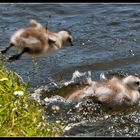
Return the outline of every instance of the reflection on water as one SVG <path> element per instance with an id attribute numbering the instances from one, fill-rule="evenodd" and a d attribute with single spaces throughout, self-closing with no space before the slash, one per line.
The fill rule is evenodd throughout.
<path id="1" fill-rule="evenodd" d="M 31 18 L 37 20 L 52 30 L 57 31 L 64 28 L 69 29 L 72 33 L 74 37 L 74 46 L 70 48 L 63 48 L 47 56 L 38 58 L 35 63 L 33 63 L 31 57 L 25 54 L 21 59 L 21 60 L 6 64 L 9 69 L 13 69 L 21 75 L 26 82 L 30 79 L 30 88 L 36 88 L 42 86 L 42 85 L 49 86 L 59 85 L 60 83 L 69 81 L 75 70 L 78 70 L 83 73 L 86 72 L 91 71 L 91 79 L 99 79 L 100 74 L 103 72 L 122 70 L 132 74 L 136 73 L 140 74 L 139 56 L 140 52 L 140 46 L 139 48 L 140 41 L 139 37 L 140 29 L 140 4 L 75 4 L 50 4 L 46 3 L 40 4 L 22 4 L 11 3 L 7 4 L 0 4 L 0 49 L 8 46 L 10 36 L 17 29 L 26 26 Z M 126 113 L 123 112 L 112 115 L 104 119 L 106 113 L 102 115 L 98 115 L 91 119 L 90 123 L 86 121 L 90 119 L 86 117 L 91 117 L 92 115 L 83 116 L 83 111 L 80 115 L 83 117 L 78 118 L 79 115 L 74 111 L 73 115 L 77 116 L 77 123 L 82 122 L 71 126 L 72 128 L 67 135 L 93 136 L 98 135 L 117 135 L 134 136 L 139 135 L 139 112 L 137 108 Z M 16 52 L 14 48 L 6 55 L 11 55 Z M 69 88 L 65 88 L 64 93 L 69 92 Z M 97 105 L 90 104 L 92 108 Z M 86 103 L 85 108 L 89 107 Z M 87 113 L 93 113 L 92 111 L 86 112 Z M 60 116 L 64 117 L 62 112 Z M 66 107 L 62 102 L 62 106 Z M 54 118 L 52 115 L 50 120 Z M 67 119 L 72 117 L 65 117 Z M 97 119 L 97 122 L 93 121 Z"/>

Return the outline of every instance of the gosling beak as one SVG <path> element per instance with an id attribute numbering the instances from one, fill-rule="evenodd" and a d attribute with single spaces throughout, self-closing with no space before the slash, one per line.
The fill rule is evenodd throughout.
<path id="1" fill-rule="evenodd" d="M 75 46 L 73 44 L 73 39 L 69 38 L 68 39 L 69 43 L 71 46 Z"/>
<path id="2" fill-rule="evenodd" d="M 73 46 L 74 46 L 73 42 L 74 41 L 70 40 L 70 45 Z"/>
<path id="3" fill-rule="evenodd" d="M 72 42 L 71 41 L 71 46 L 74 46 Z"/>

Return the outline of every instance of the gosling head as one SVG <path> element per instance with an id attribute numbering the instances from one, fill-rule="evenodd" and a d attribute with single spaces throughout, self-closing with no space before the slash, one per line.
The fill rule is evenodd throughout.
<path id="1" fill-rule="evenodd" d="M 65 47 L 73 46 L 73 39 L 72 35 L 70 31 L 62 30 L 64 31 L 59 31 L 58 34 L 59 37 L 61 38 L 62 46 Z"/>
<path id="2" fill-rule="evenodd" d="M 133 90 L 140 90 L 140 80 L 137 76 L 129 75 L 131 76 L 127 76 L 127 77 L 123 79 L 124 84 L 125 84 L 130 88 Z"/>

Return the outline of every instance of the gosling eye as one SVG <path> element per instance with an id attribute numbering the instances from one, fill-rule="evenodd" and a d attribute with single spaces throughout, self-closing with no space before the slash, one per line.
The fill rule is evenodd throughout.
<path id="1" fill-rule="evenodd" d="M 135 84 L 139 86 L 140 84 L 140 82 L 138 81 L 136 81 Z"/>

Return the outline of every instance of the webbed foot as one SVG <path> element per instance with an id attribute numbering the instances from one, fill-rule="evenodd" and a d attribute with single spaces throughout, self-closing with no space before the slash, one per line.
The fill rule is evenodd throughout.
<path id="1" fill-rule="evenodd" d="M 20 55 L 12 55 L 14 56 L 10 56 L 8 59 L 8 61 L 12 61 L 19 60 L 20 59 Z"/>

